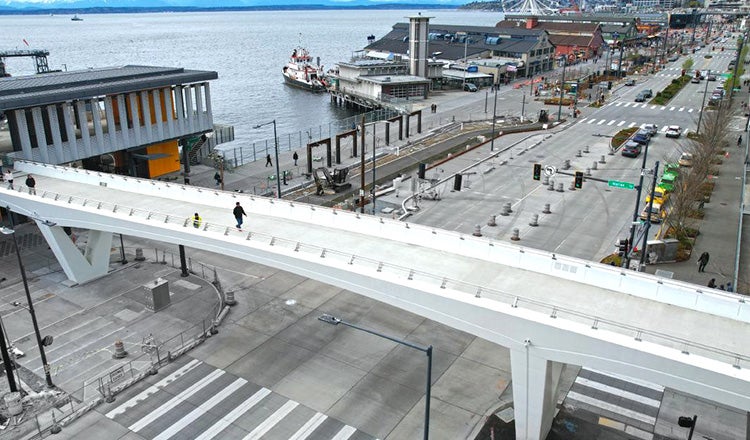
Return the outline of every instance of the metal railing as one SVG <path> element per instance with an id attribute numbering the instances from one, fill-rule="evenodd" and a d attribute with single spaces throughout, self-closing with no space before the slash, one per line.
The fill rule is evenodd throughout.
<path id="1" fill-rule="evenodd" d="M 195 229 L 205 232 L 212 232 L 243 240 L 253 244 L 273 247 L 278 250 L 326 260 L 327 264 L 337 264 L 343 267 L 356 265 L 360 272 L 368 271 L 379 278 L 386 277 L 407 284 L 412 281 L 416 284 L 448 289 L 472 295 L 478 298 L 489 298 L 510 305 L 514 308 L 518 307 L 548 315 L 552 319 L 564 318 L 596 330 L 608 329 L 619 334 L 632 337 L 636 341 L 647 341 L 676 349 L 685 354 L 699 354 L 731 365 L 737 368 L 750 367 L 750 357 L 742 354 L 709 346 L 669 335 L 566 308 L 480 285 L 465 282 L 359 255 L 258 232 L 240 232 L 235 226 L 202 222 Z M 188 228 L 194 228 L 192 218 L 188 218 L 74 196 L 63 195 L 49 191 L 39 192 L 41 197 L 72 203 L 143 219 Z M 333 210 L 336 215 L 348 215 L 360 218 L 359 214 Z M 270 199 L 268 203 L 295 203 Z M 530 249 L 525 249 L 520 252 L 535 252 Z M 403 223 L 403 227 L 410 228 L 409 223 Z M 318 209 L 314 206 L 308 207 L 313 210 Z M 441 233 L 456 235 L 447 231 Z M 464 235 L 458 234 L 462 240 Z"/>
<path id="2" fill-rule="evenodd" d="M 67 392 L 49 401 L 49 408 L 33 415 L 33 428 L 26 427 L 22 435 L 26 438 L 40 438 L 53 433 L 75 421 L 79 417 L 103 402 L 113 402 L 116 395 L 144 378 L 157 373 L 159 369 L 201 343 L 215 331 L 225 304 L 215 267 L 190 260 L 191 272 L 217 288 L 217 301 L 205 317 L 188 328 L 164 340 L 151 334 L 144 336 L 140 346 L 141 354 L 118 365 L 95 377 L 85 379 L 81 387 L 71 392 Z M 163 250 L 159 259 L 160 251 L 155 249 L 155 262 L 169 262 L 173 267 L 177 267 L 175 255 Z M 21 430 L 21 426 L 15 426 L 0 435 L 0 439 L 9 438 L 18 438 Z"/>

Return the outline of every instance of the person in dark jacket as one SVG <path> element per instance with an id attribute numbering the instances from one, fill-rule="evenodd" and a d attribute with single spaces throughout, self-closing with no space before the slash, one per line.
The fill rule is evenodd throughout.
<path id="1" fill-rule="evenodd" d="M 25 184 L 28 188 L 29 195 L 30 194 L 36 195 L 35 186 L 35 180 L 31 174 L 28 174 L 25 181 Z"/>
<path id="2" fill-rule="evenodd" d="M 710 256 L 708 252 L 703 252 L 700 256 L 698 260 L 699 268 L 698 267 L 699 272 L 705 272 L 705 267 L 706 267 L 709 260 Z"/>
<path id="3" fill-rule="evenodd" d="M 246 212 L 245 212 L 243 207 L 240 204 L 240 202 L 236 202 L 236 205 L 233 210 L 233 213 L 237 223 L 236 228 L 241 231 L 241 227 L 243 223 L 243 216 L 247 216 Z"/>

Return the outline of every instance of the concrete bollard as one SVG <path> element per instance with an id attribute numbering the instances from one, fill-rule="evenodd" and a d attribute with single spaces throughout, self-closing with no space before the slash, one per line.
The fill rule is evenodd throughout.
<path id="1" fill-rule="evenodd" d="M 515 241 L 519 241 L 520 239 L 519 234 L 519 230 L 518 228 L 514 228 L 512 231 L 512 235 L 510 238 L 510 240 Z"/>
<path id="2" fill-rule="evenodd" d="M 107 390 L 105 400 L 106 403 L 111 403 L 115 402 L 115 397 L 111 390 L 111 384 L 108 383 L 107 386 Z"/>
<path id="3" fill-rule="evenodd" d="M 584 148 L 583 152 L 585 153 L 589 153 L 590 152 L 589 147 L 587 144 Z"/>
<path id="4" fill-rule="evenodd" d="M 116 340 L 114 345 L 115 347 L 115 351 L 113 355 L 113 358 L 119 359 L 123 358 L 127 356 L 127 352 L 125 351 L 123 342 L 120 340 Z"/>
<path id="5" fill-rule="evenodd" d="M 576 154 L 576 157 L 580 157 L 578 158 L 582 157 L 582 151 L 580 150 L 578 150 Z"/>
<path id="6" fill-rule="evenodd" d="M 506 202 L 505 205 L 506 209 L 508 213 L 512 213 L 513 212 L 512 208 L 512 204 L 510 202 Z"/>
<path id="7" fill-rule="evenodd" d="M 507 207 L 508 206 L 504 205 L 503 206 L 500 213 L 501 216 L 508 216 L 509 214 L 508 210 L 507 212 Z"/>
<path id="8" fill-rule="evenodd" d="M 569 191 L 575 191 L 576 187 L 575 189 L 575 182 L 574 180 L 570 182 Z"/>
<path id="9" fill-rule="evenodd" d="M 538 214 L 534 214 L 530 223 L 528 224 L 533 227 L 537 227 L 539 225 L 538 222 Z"/>
<path id="10" fill-rule="evenodd" d="M 10 392 L 4 396 L 4 402 L 6 406 L 9 416 L 16 416 L 22 413 L 23 411 L 22 397 L 20 392 Z"/>
<path id="11" fill-rule="evenodd" d="M 563 168 L 564 170 L 568 170 L 570 167 L 570 160 L 565 159 L 567 160 L 564 161 Z"/>
<path id="12" fill-rule="evenodd" d="M 542 184 L 546 186 L 547 185 L 549 184 L 549 176 L 546 175 L 546 173 L 543 177 Z"/>
<path id="13" fill-rule="evenodd" d="M 141 248 L 136 248 L 135 253 L 135 261 L 145 261 L 145 258 L 143 254 L 143 249 Z"/>
<path id="14" fill-rule="evenodd" d="M 549 181 L 548 191 L 554 191 L 555 189 L 554 185 L 554 181 L 552 180 Z"/>
<path id="15" fill-rule="evenodd" d="M 550 204 L 549 203 L 545 203 L 547 204 L 544 204 L 544 208 L 542 212 L 542 213 L 546 214 L 550 214 L 551 212 L 550 208 Z"/>
<path id="16" fill-rule="evenodd" d="M 559 192 L 564 192 L 563 183 L 559 183 L 556 191 Z"/>
<path id="17" fill-rule="evenodd" d="M 481 237 L 482 235 L 481 231 L 481 227 L 478 223 L 475 227 L 474 231 L 472 235 L 477 237 Z"/>
<path id="18" fill-rule="evenodd" d="M 497 225 L 496 221 L 496 217 L 495 215 L 491 215 L 487 224 L 488 226 L 493 227 Z"/>
<path id="19" fill-rule="evenodd" d="M 591 168 L 586 168 L 585 174 L 586 176 L 590 176 L 592 175 L 591 172 Z"/>
<path id="20" fill-rule="evenodd" d="M 52 418 L 52 424 L 50 428 L 50 433 L 52 434 L 56 434 L 61 433 L 62 429 L 60 425 L 57 421 L 55 416 L 54 411 L 51 412 Z"/>
<path id="21" fill-rule="evenodd" d="M 225 304 L 229 306 L 232 306 L 237 304 L 237 302 L 234 295 L 234 291 L 230 290 L 225 292 Z"/>
<path id="22" fill-rule="evenodd" d="M 596 171 L 598 166 L 596 161 L 595 160 L 592 164 L 592 165 L 591 169 Z"/>
<path id="23" fill-rule="evenodd" d="M 606 163 L 605 159 L 605 155 L 601 155 L 599 162 L 599 163 L 603 164 Z"/>

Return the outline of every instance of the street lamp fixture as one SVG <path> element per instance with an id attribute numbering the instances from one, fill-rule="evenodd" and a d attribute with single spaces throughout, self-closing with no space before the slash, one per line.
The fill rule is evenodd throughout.
<path id="1" fill-rule="evenodd" d="M 428 363 L 427 368 L 425 403 L 424 430 L 423 435 L 423 440 L 429 440 L 429 434 L 430 407 L 431 391 L 432 359 L 433 346 L 424 347 L 414 344 L 365 328 L 359 326 L 345 321 L 337 317 L 328 314 L 324 314 L 318 317 L 318 320 L 333 325 L 343 325 L 374 335 L 411 348 L 424 352 L 427 356 Z"/>
<path id="2" fill-rule="evenodd" d="M 49 366 L 43 346 L 51 344 L 52 336 L 47 336 L 43 339 L 40 334 L 39 328 L 29 288 L 25 270 L 21 256 L 20 251 L 15 233 L 14 226 L 13 217 L 9 207 L 7 207 L 11 224 L 11 228 L 4 227 L 0 228 L 2 234 L 13 236 L 14 247 L 18 260 L 19 267 L 26 296 L 28 307 L 32 320 L 33 327 L 40 353 L 40 358 L 43 365 L 47 386 L 51 388 L 55 386 L 51 378 Z M 56 224 L 45 220 L 44 224 L 48 226 L 53 226 Z"/>
<path id="3" fill-rule="evenodd" d="M 277 198 L 281 199 L 282 198 L 280 177 L 279 158 L 278 140 L 277 133 L 276 120 L 274 120 L 264 123 L 256 125 L 252 128 L 258 129 L 267 125 L 273 124 L 274 141 L 275 151 L 276 178 L 277 188 Z"/>

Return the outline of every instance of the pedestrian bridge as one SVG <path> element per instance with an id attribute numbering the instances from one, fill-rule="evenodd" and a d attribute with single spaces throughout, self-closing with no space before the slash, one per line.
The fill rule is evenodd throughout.
<path id="1" fill-rule="evenodd" d="M 282 200 L 28 162 L 17 161 L 15 183 L 23 182 L 23 173 L 33 173 L 37 182 L 35 195 L 19 184 L 14 190 L 0 187 L 0 201 L 12 210 L 33 217 L 71 280 L 82 283 L 107 274 L 113 232 L 198 248 L 259 263 L 331 284 L 409 311 L 510 348 L 517 439 L 543 439 L 551 426 L 562 364 L 568 363 L 642 379 L 750 412 L 750 347 L 745 339 L 750 330 L 750 309 L 741 296 L 494 240 L 397 221 Z M 60 226 L 89 229 L 88 244 L 82 253 L 69 239 Z M 232 210 L 238 200 L 249 215 L 243 231 L 236 230 Z M 198 211 L 204 222 L 196 229 L 188 218 Z"/>

